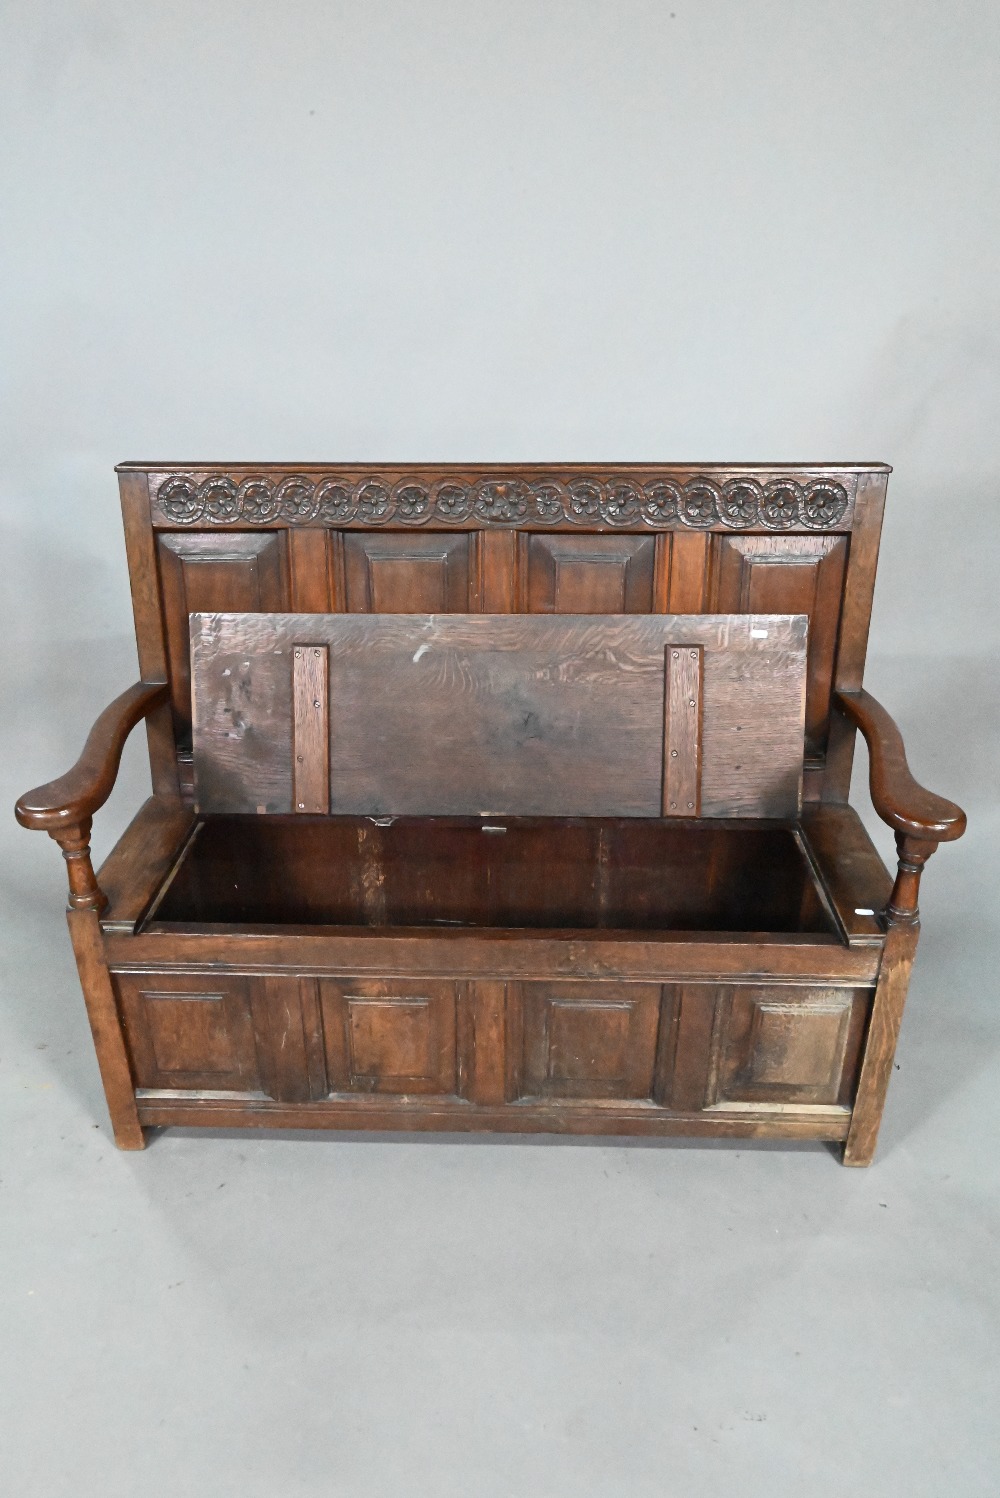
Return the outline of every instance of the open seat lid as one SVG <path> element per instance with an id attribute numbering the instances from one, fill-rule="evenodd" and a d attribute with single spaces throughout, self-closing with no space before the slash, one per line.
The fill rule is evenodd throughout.
<path id="1" fill-rule="evenodd" d="M 808 619 L 803 615 L 357 615 L 197 612 L 190 617 L 196 806 L 203 813 L 322 813 L 379 815 L 648 816 L 796 818 L 801 807 Z"/>

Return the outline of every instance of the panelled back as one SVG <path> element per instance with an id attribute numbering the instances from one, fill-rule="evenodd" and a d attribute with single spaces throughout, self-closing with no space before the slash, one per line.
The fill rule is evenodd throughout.
<path id="1" fill-rule="evenodd" d="M 851 742 L 830 718 L 831 689 L 861 684 L 887 474 L 885 465 L 708 465 L 356 466 L 133 463 L 119 468 L 140 651 L 146 677 L 165 669 L 171 682 L 172 734 L 152 732 L 151 743 L 162 773 L 190 787 L 191 717 L 188 615 L 194 612 L 651 614 L 744 613 L 808 614 L 810 624 L 806 714 L 806 797 L 841 799 L 846 795 Z"/>

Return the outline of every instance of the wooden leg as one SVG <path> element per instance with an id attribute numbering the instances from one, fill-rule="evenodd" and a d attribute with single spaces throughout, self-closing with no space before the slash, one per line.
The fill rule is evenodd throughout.
<path id="1" fill-rule="evenodd" d="M 95 909 L 70 909 L 66 913 L 116 1143 L 124 1151 L 144 1148 L 144 1134 L 139 1122 L 132 1076 L 111 982 L 105 958 L 98 914 Z"/>
<path id="2" fill-rule="evenodd" d="M 890 923 L 878 979 L 850 1129 L 843 1153 L 843 1164 L 851 1166 L 868 1166 L 873 1159 L 897 1042 L 919 930 L 919 922 Z"/>

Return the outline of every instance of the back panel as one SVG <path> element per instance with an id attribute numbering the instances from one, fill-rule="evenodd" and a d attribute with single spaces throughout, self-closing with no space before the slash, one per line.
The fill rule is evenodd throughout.
<path id="1" fill-rule="evenodd" d="M 141 667 L 146 679 L 169 679 L 172 702 L 149 727 L 155 784 L 160 791 L 193 794 L 188 617 L 191 612 L 579 614 L 803 613 L 809 618 L 804 795 L 809 799 L 847 797 L 854 731 L 830 713 L 831 688 L 856 689 L 862 678 L 888 468 L 879 464 L 763 465 L 287 465 L 132 463 L 119 468 Z"/>

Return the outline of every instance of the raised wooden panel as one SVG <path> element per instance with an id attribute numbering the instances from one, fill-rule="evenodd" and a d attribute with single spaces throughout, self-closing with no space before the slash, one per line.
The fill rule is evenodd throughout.
<path id="1" fill-rule="evenodd" d="M 521 1059 L 515 1094 L 523 1097 L 647 1099 L 651 1096 L 660 1010 L 660 985 L 608 983 L 565 983 L 527 983 L 519 986 L 519 1014 L 512 1020 L 521 1032 L 508 1037 L 513 1054 Z"/>
<path id="2" fill-rule="evenodd" d="M 654 609 L 655 537 L 630 534 L 610 537 L 524 534 L 521 539 L 524 558 L 521 569 L 526 593 L 523 606 L 527 612 L 543 613 L 600 614 L 647 613 Z"/>
<path id="3" fill-rule="evenodd" d="M 865 994 L 853 989 L 783 985 L 748 985 L 723 988 L 716 1003 L 705 1105 L 719 1107 L 766 1104 L 845 1105 L 849 1098 L 866 1006 Z"/>
<path id="4" fill-rule="evenodd" d="M 394 532 L 371 534 L 353 533 L 343 534 L 345 590 L 345 611 L 355 613 L 443 613 L 466 612 L 476 608 L 474 573 L 475 537 L 471 534 L 424 533 L 417 535 Z"/>
<path id="5" fill-rule="evenodd" d="M 703 648 L 701 815 L 793 817 L 800 807 L 806 620 L 790 616 L 482 616 L 200 615 L 192 636 L 196 691 L 195 762 L 198 806 L 204 812 L 288 812 L 293 809 L 292 668 L 295 648 L 329 647 L 330 811 L 337 814 L 659 816 L 663 799 L 666 647 Z"/>
<path id="6" fill-rule="evenodd" d="M 809 617 L 809 639 L 806 708 L 806 740 L 809 751 L 821 752 L 825 745 L 847 553 L 847 538 L 843 536 L 780 535 L 717 536 L 715 584 L 712 608 L 721 611 L 801 613 Z"/>
<path id="7" fill-rule="evenodd" d="M 454 1094 L 459 1090 L 458 1015 L 459 985 L 452 983 L 427 983 L 421 980 L 345 980 L 321 979 L 319 985 L 328 1076 L 332 1091 L 399 1094 Z"/>
<path id="8" fill-rule="evenodd" d="M 252 979 L 206 974 L 191 976 L 172 974 L 116 977 L 115 981 L 137 1087 L 145 1089 L 185 1089 L 263 1094 L 261 1057 L 254 1025 Z"/>
<path id="9" fill-rule="evenodd" d="M 157 539 L 175 727 L 179 748 L 190 748 L 191 739 L 189 614 L 209 610 L 252 612 L 280 611 L 290 606 L 285 533 L 276 531 L 207 533 L 192 531 L 160 534 Z"/>

